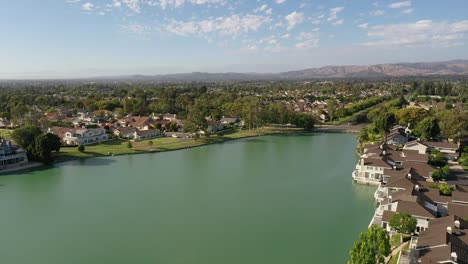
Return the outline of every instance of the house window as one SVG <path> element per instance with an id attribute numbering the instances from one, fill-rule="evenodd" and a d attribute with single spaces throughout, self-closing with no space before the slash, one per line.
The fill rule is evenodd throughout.
<path id="1" fill-rule="evenodd" d="M 365 172 L 365 178 L 369 178 L 369 172 Z"/>

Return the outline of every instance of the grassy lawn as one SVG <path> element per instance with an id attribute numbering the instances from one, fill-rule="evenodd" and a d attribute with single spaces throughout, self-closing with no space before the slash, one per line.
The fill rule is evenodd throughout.
<path id="1" fill-rule="evenodd" d="M 92 145 L 87 145 L 84 152 L 79 152 L 77 147 L 62 147 L 59 153 L 54 154 L 58 162 L 84 158 L 104 156 L 129 154 L 149 152 L 166 151 L 174 150 L 216 143 L 220 143 L 231 140 L 249 137 L 272 134 L 299 133 L 304 131 L 302 129 L 284 128 L 276 128 L 266 127 L 255 130 L 229 131 L 216 135 L 212 135 L 209 137 L 203 137 L 197 140 L 190 138 L 178 138 L 166 137 L 158 138 L 136 142 L 132 142 L 132 148 L 127 148 L 127 140 L 114 140 Z M 148 143 L 152 140 L 153 144 Z"/>
<path id="2" fill-rule="evenodd" d="M 0 138 L 7 137 L 9 138 L 11 135 L 13 131 L 14 130 L 4 129 L 0 129 Z"/>
<path id="3" fill-rule="evenodd" d="M 389 264 L 397 264 L 398 258 L 399 253 L 396 253 L 398 254 L 392 256 L 389 262 Z"/>
<path id="4" fill-rule="evenodd" d="M 390 242 L 392 247 L 398 247 L 401 243 L 401 234 L 397 234 L 392 236 Z"/>

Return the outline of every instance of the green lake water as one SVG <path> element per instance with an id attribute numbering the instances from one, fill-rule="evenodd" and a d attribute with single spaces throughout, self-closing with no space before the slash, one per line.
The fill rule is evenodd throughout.
<path id="1" fill-rule="evenodd" d="M 373 197 L 374 188 L 352 184 L 351 175 L 356 162 L 355 151 L 356 143 L 355 136 L 344 134 L 315 134 L 306 136 L 270 136 L 253 138 L 173 152 L 89 159 L 64 163 L 45 169 L 0 176 L 0 263 L 11 264 L 121 264 L 150 264 L 291 264 L 314 263 L 346 263 L 349 249 L 360 233 L 367 228 L 374 210 Z"/>

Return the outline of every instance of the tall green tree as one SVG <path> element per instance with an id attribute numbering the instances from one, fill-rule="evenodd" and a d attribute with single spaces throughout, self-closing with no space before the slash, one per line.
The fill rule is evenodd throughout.
<path id="1" fill-rule="evenodd" d="M 383 134 L 384 138 L 384 142 L 386 142 L 387 136 L 390 130 L 396 122 L 396 119 L 394 114 L 390 112 L 384 112 L 380 113 L 374 120 L 374 124 L 375 126 L 379 131 L 379 132 Z"/>
<path id="2" fill-rule="evenodd" d="M 38 136 L 42 134 L 42 132 L 40 128 L 36 126 L 24 126 L 26 127 L 19 128 L 14 130 L 11 136 L 14 141 L 20 146 L 25 149 L 29 147 L 34 141 Z"/>
<path id="3" fill-rule="evenodd" d="M 34 142 L 27 148 L 29 155 L 30 159 L 48 164 L 53 163 L 52 151 L 59 151 L 61 145 L 59 137 L 53 134 L 49 133 L 44 133 L 46 134 L 42 134 L 35 138 Z"/>
<path id="4" fill-rule="evenodd" d="M 352 248 L 349 253 L 350 257 L 349 264 L 372 264 L 381 263 L 385 260 L 383 259 L 390 254 L 390 245 L 389 236 L 387 232 L 381 227 L 375 226 L 377 225 L 373 225 L 365 232 L 361 233 L 359 240 L 355 242 Z"/>
<path id="5" fill-rule="evenodd" d="M 338 105 L 337 100 L 335 98 L 331 98 L 333 99 L 330 99 L 327 106 L 328 114 L 330 117 L 330 121 L 333 121 L 336 117 L 336 113 Z"/>
<path id="6" fill-rule="evenodd" d="M 404 213 L 396 213 L 392 215 L 390 219 L 389 224 L 392 228 L 398 232 L 408 234 L 412 232 L 416 229 L 417 221 L 412 215 L 402 212 Z"/>
<path id="7" fill-rule="evenodd" d="M 415 130 L 414 128 L 414 133 L 419 136 L 424 140 L 429 140 L 429 139 L 437 137 L 440 133 L 440 128 L 437 119 L 434 117 L 428 117 L 424 119 L 416 126 Z"/>
<path id="8" fill-rule="evenodd" d="M 464 112 L 460 112 L 457 110 L 444 110 L 446 111 L 441 111 L 436 114 L 437 119 L 438 119 L 441 132 L 442 136 L 458 141 L 462 138 L 468 135 L 468 113 Z"/>

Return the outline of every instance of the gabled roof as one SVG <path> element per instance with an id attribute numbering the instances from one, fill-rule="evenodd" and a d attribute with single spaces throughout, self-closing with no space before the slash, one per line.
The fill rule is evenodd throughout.
<path id="1" fill-rule="evenodd" d="M 403 165 L 407 168 L 410 168 L 411 175 L 412 174 L 416 176 L 424 177 L 426 178 L 430 176 L 431 174 L 436 168 L 430 165 L 430 164 L 419 162 L 407 162 Z"/>
<path id="2" fill-rule="evenodd" d="M 445 142 L 436 142 L 426 141 L 422 143 L 430 147 L 441 148 L 445 148 L 458 149 L 458 145 L 453 143 Z"/>
<path id="3" fill-rule="evenodd" d="M 449 203 L 448 204 L 448 214 L 451 215 L 455 215 L 460 217 L 464 219 L 467 219 L 468 217 L 468 204 L 464 205 L 466 204 L 453 203 L 451 202 Z"/>
<path id="4" fill-rule="evenodd" d="M 405 212 L 415 216 L 430 218 L 435 218 L 436 216 L 435 212 L 433 212 L 427 209 L 423 206 L 417 202 L 407 201 L 398 201 L 396 211 L 399 212 Z"/>

